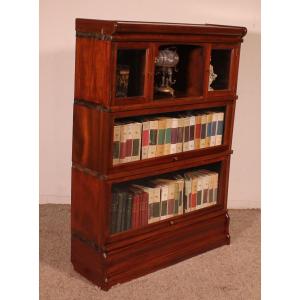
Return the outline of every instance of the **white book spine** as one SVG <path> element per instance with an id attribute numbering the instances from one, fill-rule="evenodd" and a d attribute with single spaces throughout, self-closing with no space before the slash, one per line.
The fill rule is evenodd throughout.
<path id="1" fill-rule="evenodd" d="M 211 131 L 212 131 L 211 133 L 210 146 L 215 146 L 216 144 L 216 135 L 217 125 L 218 117 L 218 113 L 213 113 L 212 118 L 212 127 Z"/>
<path id="2" fill-rule="evenodd" d="M 217 127 L 216 134 L 216 143 L 214 144 L 218 145 L 221 145 L 222 143 L 223 132 L 224 124 L 224 114 L 223 112 L 219 112 L 218 115 Z"/>
<path id="3" fill-rule="evenodd" d="M 202 115 L 201 116 L 201 129 L 200 144 L 200 148 L 205 148 L 206 146 L 206 134 L 207 120 L 207 116 L 208 115 L 204 114 Z"/>
<path id="4" fill-rule="evenodd" d="M 161 220 L 167 219 L 168 217 L 168 185 L 162 185 L 161 188 Z"/>
<path id="5" fill-rule="evenodd" d="M 142 125 L 142 123 L 134 123 L 133 126 L 133 138 L 132 159 L 130 160 L 135 161 L 140 160 L 141 141 Z"/>
<path id="6" fill-rule="evenodd" d="M 120 163 L 120 131 L 121 127 L 120 125 L 116 125 L 114 126 L 113 143 L 114 150 L 113 157 L 113 165 L 116 165 Z"/>
<path id="7" fill-rule="evenodd" d="M 148 158 L 152 158 L 156 156 L 156 147 L 157 143 L 158 125 L 158 121 L 156 120 L 151 120 L 150 123 L 149 131 L 150 131 L 149 141 L 148 154 Z M 154 138 L 152 141 L 151 135 L 152 137 L 155 135 L 155 140 Z M 156 132 L 154 135 L 154 133 L 152 132 Z"/>
<path id="8" fill-rule="evenodd" d="M 129 123 L 128 125 L 127 123 L 127 130 L 126 147 L 126 155 L 124 163 L 129 162 L 132 160 L 132 149 L 133 133 L 133 129 L 134 125 L 133 123 Z M 129 146 L 131 150 L 129 154 L 128 152 L 128 148 Z M 129 145 L 130 144 L 132 145 Z"/>
<path id="9" fill-rule="evenodd" d="M 195 124 L 196 124 L 195 120 L 195 116 L 190 116 L 190 127 L 189 131 L 190 129 L 189 144 L 189 150 L 194 150 L 195 148 L 194 149 L 195 129 Z"/>
<path id="10" fill-rule="evenodd" d="M 178 131 L 177 133 L 178 127 L 178 119 L 176 118 L 172 118 L 171 131 L 171 137 L 170 154 L 178 153 L 177 152 L 177 143 Z"/>
<path id="11" fill-rule="evenodd" d="M 150 139 L 150 132 L 149 127 L 150 129 L 150 122 L 148 121 L 146 121 L 142 123 L 142 155 L 142 159 L 147 159 L 148 157 L 148 151 Z"/>

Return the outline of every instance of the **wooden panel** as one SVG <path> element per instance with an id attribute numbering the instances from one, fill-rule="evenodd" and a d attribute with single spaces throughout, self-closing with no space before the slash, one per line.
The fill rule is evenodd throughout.
<path id="1" fill-rule="evenodd" d="M 107 41 L 102 41 L 94 39 L 88 38 L 77 37 L 76 40 L 75 74 L 75 99 L 81 99 L 92 102 L 99 103 L 108 107 L 110 96 L 109 82 L 110 76 L 110 65 L 111 47 L 111 43 Z"/>
<path id="2" fill-rule="evenodd" d="M 99 286 L 103 286 L 105 284 L 104 280 L 105 276 L 105 271 L 103 265 L 101 262 L 101 257 L 100 253 L 93 249 L 76 238 L 71 238 L 71 261 L 75 270 L 83 276 L 85 277 L 95 284 Z"/>
<path id="3" fill-rule="evenodd" d="M 82 105 L 74 104 L 73 121 L 73 135 L 72 158 L 73 163 L 79 165 L 83 168 L 87 168 L 100 174 L 106 174 L 108 169 L 112 153 L 112 146 L 113 122 L 112 115 L 106 112 L 99 111 L 98 109 L 92 108 Z"/>
<path id="4" fill-rule="evenodd" d="M 73 132 L 72 161 L 84 167 L 88 168 L 92 170 L 99 170 L 100 155 L 99 148 L 100 141 L 101 137 L 100 130 L 100 123 L 101 123 L 99 111 L 82 106 L 74 105 L 73 116 Z"/>
<path id="5" fill-rule="evenodd" d="M 106 214 L 107 208 L 105 199 L 106 195 L 106 191 L 104 187 L 103 181 L 93 176 L 79 170 L 72 168 L 72 176 L 71 209 L 71 228 L 73 233 L 78 234 L 85 239 L 95 242 L 99 246 L 103 245 L 103 230 L 108 222 L 106 220 L 107 216 Z"/>
<path id="6" fill-rule="evenodd" d="M 188 228 L 185 228 L 175 234 L 164 236 L 157 236 L 155 240 L 143 241 L 142 243 L 134 245 L 128 248 L 123 248 L 123 250 L 107 253 L 107 276 L 109 284 L 115 284 L 119 282 L 127 281 L 140 275 L 145 274 L 192 256 L 221 245 L 227 244 L 229 239 L 227 235 L 227 219 L 224 214 L 218 217 L 208 220 L 204 223 L 194 224 Z"/>
<path id="7" fill-rule="evenodd" d="M 194 34 L 232 36 L 244 36 L 248 30 L 244 27 L 234 26 L 230 26 L 214 24 L 192 24 L 157 22 L 148 22 L 126 21 L 118 21 L 96 20 L 78 18 L 76 21 L 76 30 L 84 32 L 102 32 L 106 34 L 112 35 L 116 33 L 140 33 L 144 34 L 148 33 L 165 34 L 183 34 L 181 35 Z"/>

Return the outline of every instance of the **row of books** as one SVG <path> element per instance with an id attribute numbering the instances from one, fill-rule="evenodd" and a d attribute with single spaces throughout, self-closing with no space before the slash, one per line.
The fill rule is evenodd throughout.
<path id="1" fill-rule="evenodd" d="M 141 227 L 158 221 L 167 219 L 184 213 L 189 212 L 209 206 L 213 205 L 217 203 L 218 184 L 218 173 L 213 171 L 202 169 L 185 173 L 182 175 L 178 174 L 168 177 L 158 178 L 136 184 L 131 184 L 127 186 L 119 187 L 115 187 L 112 193 L 111 218 L 111 233 L 115 233 Z"/>
<path id="2" fill-rule="evenodd" d="M 150 158 L 204 148 L 214 146 L 221 145 L 222 143 L 224 116 L 224 112 L 217 112 L 210 111 L 199 114 L 182 114 L 172 117 L 155 117 L 143 119 L 141 122 L 137 121 L 129 121 L 117 122 L 114 127 L 113 148 L 113 165 L 115 165 L 137 160 Z"/>

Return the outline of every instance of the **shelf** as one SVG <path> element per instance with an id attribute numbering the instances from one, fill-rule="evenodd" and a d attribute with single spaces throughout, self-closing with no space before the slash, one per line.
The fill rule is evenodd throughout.
<path id="1" fill-rule="evenodd" d="M 111 235 L 107 238 L 107 243 L 106 250 L 113 250 L 130 245 L 132 245 L 137 242 L 142 242 L 146 240 L 153 240 L 154 237 L 161 236 L 171 233 L 171 232 L 176 233 L 179 228 L 183 228 L 191 226 L 194 224 L 203 222 L 226 214 L 226 210 L 219 204 L 214 206 L 206 208 L 202 210 L 197 210 L 190 213 L 184 215 L 178 216 L 165 220 L 150 224 L 147 226 L 136 229 L 131 230 L 118 233 Z M 171 225 L 170 221 L 174 221 Z M 159 235 L 155 234 L 159 231 Z"/>
<path id="2" fill-rule="evenodd" d="M 216 161 L 216 162 L 192 168 L 186 168 L 173 172 L 169 171 L 157 176 L 146 175 L 138 180 L 134 180 L 113 184 L 111 188 L 110 213 L 110 231 L 112 235 L 150 226 L 157 223 L 165 222 L 165 226 L 174 225 L 181 218 L 199 211 L 204 212 L 223 203 L 221 199 L 225 168 L 224 161 Z"/>
<path id="3" fill-rule="evenodd" d="M 170 168 L 181 168 L 182 165 L 189 165 L 198 164 L 211 158 L 225 156 L 231 153 L 228 146 L 224 145 L 212 147 L 202 149 L 189 151 L 168 155 L 131 162 L 114 166 L 111 168 L 107 177 L 109 179 L 114 180 L 135 176 L 149 172 L 151 173 Z"/>
<path id="4" fill-rule="evenodd" d="M 140 104 L 135 104 L 124 106 L 114 106 L 109 110 L 114 113 L 114 118 L 122 118 L 139 115 L 147 115 L 160 113 L 181 111 L 188 110 L 195 110 L 211 108 L 219 106 L 224 106 L 228 104 L 233 103 L 238 97 L 235 95 L 225 95 L 212 95 L 207 98 L 201 97 L 197 97 L 170 99 L 164 99 L 160 101 L 147 102 Z"/>

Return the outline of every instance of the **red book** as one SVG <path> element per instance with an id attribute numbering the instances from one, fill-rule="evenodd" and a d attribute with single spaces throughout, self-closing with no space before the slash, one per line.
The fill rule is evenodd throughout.
<path id="1" fill-rule="evenodd" d="M 126 157 L 131 157 L 132 155 L 132 148 L 133 140 L 131 139 L 127 139 L 126 142 Z"/>
<path id="2" fill-rule="evenodd" d="M 175 203 L 175 199 L 168 199 L 168 215 L 173 216 L 174 214 Z"/>
<path id="3" fill-rule="evenodd" d="M 149 128 L 148 130 L 144 130 L 142 136 L 142 146 L 148 146 L 149 144 Z"/>
<path id="4" fill-rule="evenodd" d="M 197 202 L 196 204 L 197 200 L 196 197 L 196 193 L 192 193 L 194 194 L 191 194 L 191 204 L 190 202 L 191 206 L 189 207 L 193 208 L 196 208 Z"/>
<path id="5" fill-rule="evenodd" d="M 139 220 L 140 216 L 140 210 L 141 194 L 137 192 L 135 193 L 134 193 L 132 205 L 132 227 L 133 229 L 138 228 L 140 224 Z"/>
<path id="6" fill-rule="evenodd" d="M 201 133 L 201 124 L 196 124 L 196 129 L 195 136 L 196 140 L 197 138 L 200 139 Z"/>
<path id="7" fill-rule="evenodd" d="M 125 159 L 126 155 L 126 142 L 123 143 L 123 141 L 120 145 L 120 159 Z"/>

